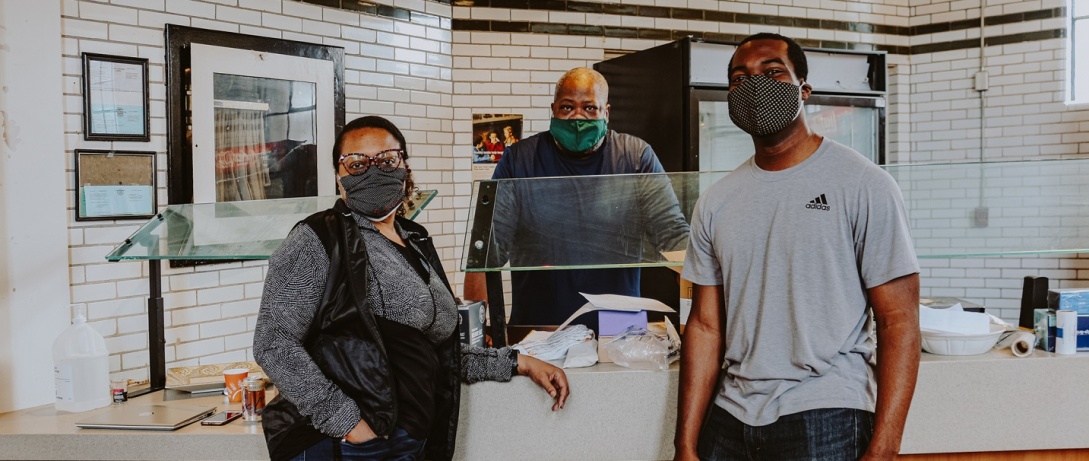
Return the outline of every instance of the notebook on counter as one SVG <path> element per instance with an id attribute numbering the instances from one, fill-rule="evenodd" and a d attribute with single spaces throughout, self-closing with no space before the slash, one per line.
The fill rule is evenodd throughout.
<path id="1" fill-rule="evenodd" d="M 163 405 L 135 405 L 130 403 L 119 405 L 113 405 L 82 421 L 76 423 L 76 427 L 91 429 L 127 429 L 172 431 L 210 416 L 215 413 L 216 407 L 171 406 Z"/>

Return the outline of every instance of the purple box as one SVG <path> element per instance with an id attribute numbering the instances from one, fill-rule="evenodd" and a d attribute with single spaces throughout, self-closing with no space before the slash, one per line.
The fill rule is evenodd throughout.
<path id="1" fill-rule="evenodd" d="M 648 322 L 647 311 L 641 311 L 635 312 L 627 311 L 601 310 L 598 312 L 599 320 L 599 336 L 609 336 L 620 335 L 630 326 L 646 329 Z"/>

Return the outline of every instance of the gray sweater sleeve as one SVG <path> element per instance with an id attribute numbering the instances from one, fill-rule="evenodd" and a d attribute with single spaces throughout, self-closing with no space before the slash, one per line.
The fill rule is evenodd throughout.
<path id="1" fill-rule="evenodd" d="M 469 384 L 482 381 L 492 381 L 507 382 L 512 379 L 512 368 L 514 364 L 510 357 L 511 351 L 510 347 L 496 348 L 485 348 L 477 346 L 470 346 L 461 342 L 461 378 Z"/>
<path id="2" fill-rule="evenodd" d="M 302 415 L 310 417 L 315 428 L 328 436 L 343 437 L 361 420 L 360 412 L 355 402 L 324 375 L 301 344 L 320 303 L 329 265 L 328 257 L 317 236 L 311 228 L 304 224 L 295 227 L 270 258 L 262 299 L 254 334 L 253 352 L 255 359 L 283 395 L 296 406 Z"/>

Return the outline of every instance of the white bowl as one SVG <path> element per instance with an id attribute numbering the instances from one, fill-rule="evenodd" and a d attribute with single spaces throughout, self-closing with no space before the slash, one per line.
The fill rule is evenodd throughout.
<path id="1" fill-rule="evenodd" d="M 975 355 L 982 354 L 992 349 L 1005 329 L 1002 325 L 991 324 L 989 333 L 983 334 L 969 335 L 950 333 L 929 332 L 925 331 L 921 332 L 922 348 L 927 352 L 940 355 Z"/>

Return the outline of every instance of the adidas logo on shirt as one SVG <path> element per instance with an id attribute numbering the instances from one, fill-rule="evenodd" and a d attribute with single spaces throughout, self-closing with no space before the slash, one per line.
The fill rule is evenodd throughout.
<path id="1" fill-rule="evenodd" d="M 830 209 L 825 194 L 822 194 L 805 205 L 806 209 L 813 209 L 818 210 L 829 211 Z"/>

